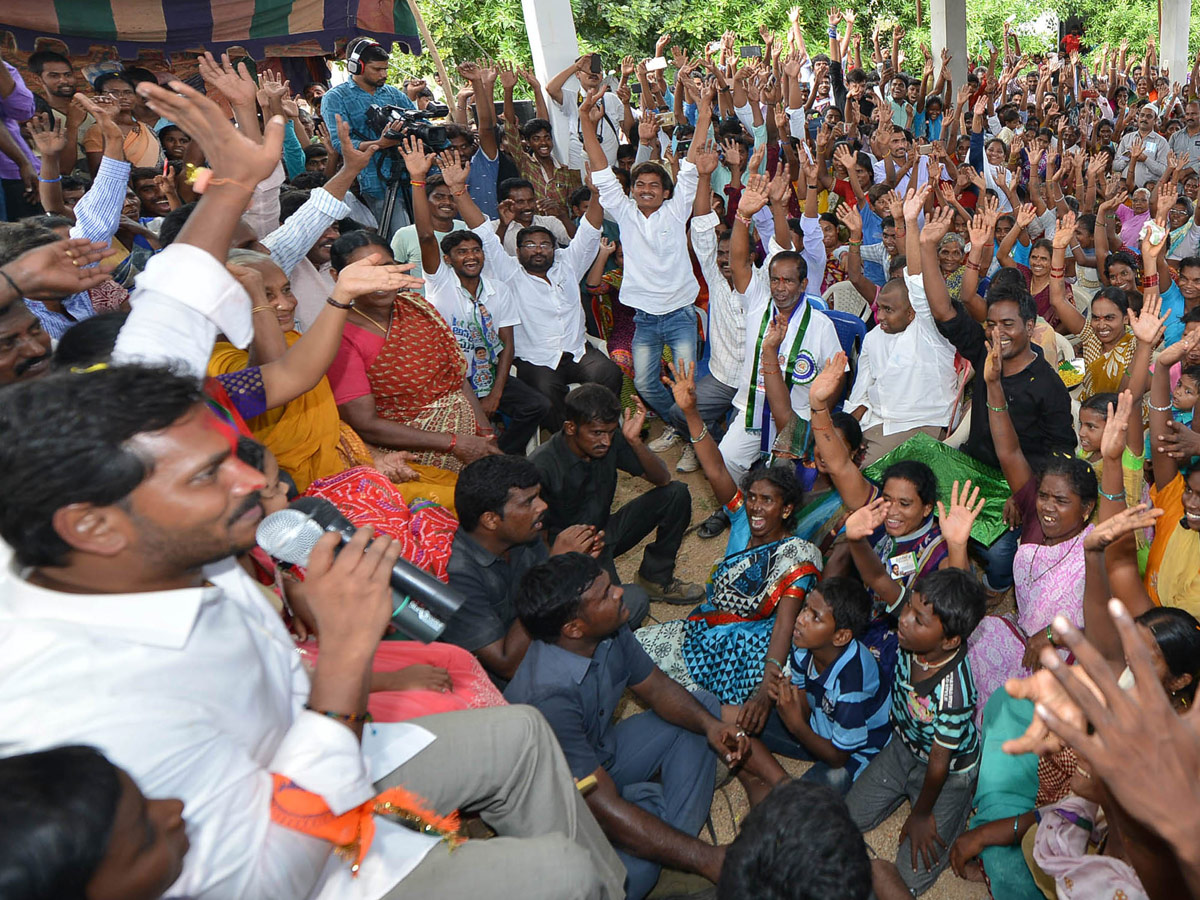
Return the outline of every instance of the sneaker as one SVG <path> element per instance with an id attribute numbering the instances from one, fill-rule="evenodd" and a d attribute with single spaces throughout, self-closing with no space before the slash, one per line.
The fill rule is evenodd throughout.
<path id="1" fill-rule="evenodd" d="M 649 450 L 656 453 L 661 453 L 681 442 L 684 438 L 678 432 L 671 428 L 665 428 L 661 435 L 647 445 Z"/>
<path id="2" fill-rule="evenodd" d="M 688 473 L 696 471 L 699 467 L 699 462 L 694 447 L 689 443 L 683 450 L 676 466 L 676 471 L 683 473 Z"/>
<path id="3" fill-rule="evenodd" d="M 711 539 L 717 537 L 731 524 L 728 516 L 723 509 L 720 509 L 699 525 L 698 532 L 699 538 L 706 539 Z"/>
<path id="4" fill-rule="evenodd" d="M 678 578 L 674 578 L 667 584 L 661 584 L 650 581 L 640 574 L 636 578 L 636 584 L 645 589 L 651 601 L 665 602 L 674 605 L 695 605 L 705 598 L 705 590 L 703 585 L 683 582 Z"/>

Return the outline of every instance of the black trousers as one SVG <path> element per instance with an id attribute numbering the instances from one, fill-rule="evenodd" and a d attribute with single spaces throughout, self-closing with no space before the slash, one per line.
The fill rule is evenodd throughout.
<path id="1" fill-rule="evenodd" d="M 610 517 L 604 530 L 606 546 L 600 561 L 615 579 L 616 574 L 613 560 L 637 546 L 647 535 L 656 530 L 655 540 L 646 547 L 639 572 L 643 578 L 660 585 L 669 584 L 673 579 L 676 559 L 685 533 L 690 523 L 692 506 L 689 488 L 684 482 L 673 481 L 667 485 L 653 488 L 620 508 Z"/>
<path id="2" fill-rule="evenodd" d="M 510 375 L 506 381 L 497 410 L 508 418 L 508 422 L 498 441 L 499 449 L 506 454 L 524 455 L 526 446 L 551 408 L 550 400 L 543 394 L 514 377 Z"/>
<path id="3" fill-rule="evenodd" d="M 583 355 L 577 363 L 570 354 L 564 353 L 555 369 L 536 365 L 521 359 L 516 360 L 518 378 L 527 385 L 545 396 L 550 401 L 550 410 L 542 423 L 550 432 L 557 432 L 565 420 L 565 400 L 568 384 L 599 383 L 610 389 L 619 399 L 623 380 L 623 375 L 619 367 L 601 352 L 588 344 Z"/>
<path id="4" fill-rule="evenodd" d="M 3 192 L 3 202 L 0 206 L 4 209 L 6 216 L 0 216 L 0 221 L 7 220 L 13 222 L 28 216 L 39 215 L 42 211 L 40 205 L 26 200 L 24 182 L 18 177 L 17 179 L 0 179 L 0 188 Z"/>

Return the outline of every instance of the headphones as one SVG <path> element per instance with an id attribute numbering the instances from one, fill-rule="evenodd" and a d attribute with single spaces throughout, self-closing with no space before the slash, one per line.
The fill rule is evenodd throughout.
<path id="1" fill-rule="evenodd" d="M 371 47 L 378 47 L 382 49 L 379 44 L 370 38 L 364 37 L 358 37 L 349 42 L 347 46 L 346 61 L 347 71 L 352 75 L 360 74 L 363 70 L 361 58 L 364 52 Z"/>

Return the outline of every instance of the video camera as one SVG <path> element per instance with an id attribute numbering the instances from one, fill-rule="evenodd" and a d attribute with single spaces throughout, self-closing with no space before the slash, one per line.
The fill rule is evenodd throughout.
<path id="1" fill-rule="evenodd" d="M 366 122 L 373 129 L 377 130 L 381 136 L 385 135 L 399 139 L 411 137 L 422 141 L 428 150 L 434 152 L 445 150 L 450 146 L 445 126 L 433 124 L 428 120 L 447 117 L 450 109 L 444 104 L 429 103 L 424 110 L 406 109 L 394 106 L 371 105 L 366 112 Z"/>

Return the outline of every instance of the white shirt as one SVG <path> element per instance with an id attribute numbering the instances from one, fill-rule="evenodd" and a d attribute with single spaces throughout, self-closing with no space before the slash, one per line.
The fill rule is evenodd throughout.
<path id="1" fill-rule="evenodd" d="M 535 214 L 532 220 L 532 225 L 547 228 L 553 235 L 560 248 L 564 248 L 569 245 L 571 238 L 562 222 L 554 217 Z M 517 236 L 524 226 L 514 220 L 509 226 L 502 241 L 504 250 L 512 257 L 517 257 Z M 499 222 L 496 226 L 498 234 Z"/>
<path id="2" fill-rule="evenodd" d="M 468 376 L 480 397 L 490 394 L 494 368 L 476 362 L 474 349 L 484 341 L 483 322 L 478 308 L 481 303 L 486 309 L 497 335 L 501 328 L 520 325 L 521 320 L 517 303 L 508 285 L 494 278 L 480 277 L 478 294 L 475 298 L 464 288 L 455 270 L 443 260 L 439 260 L 439 267 L 434 273 L 424 272 L 427 300 L 442 316 L 450 327 L 467 362 Z M 493 349 L 497 357 L 503 348 L 503 344 Z"/>
<path id="3" fill-rule="evenodd" d="M 954 347 L 938 330 L 930 311 L 921 276 L 910 276 L 905 269 L 905 280 L 915 317 L 903 332 L 889 335 L 878 328 L 870 330 L 864 339 L 858 362 L 858 372 L 846 406 L 849 411 L 861 406 L 867 408 L 861 422 L 863 430 L 882 424 L 885 435 L 926 426 L 943 427 L 947 425 L 955 397 Z"/>
<path id="4" fill-rule="evenodd" d="M 487 220 L 473 231 L 483 239 L 485 258 L 484 275 L 507 283 L 517 301 L 520 323 L 514 330 L 515 355 L 532 364 L 556 369 L 564 352 L 579 361 L 585 352 L 585 320 L 579 285 L 595 258 L 602 234 L 585 218 L 580 221 L 576 234 L 567 247 L 556 251 L 553 264 L 544 278 L 527 272 L 517 259 L 505 253 L 495 232 L 495 224 Z"/>
<path id="5" fill-rule="evenodd" d="M 342 813 L 375 795 L 372 783 L 430 744 L 430 733 L 405 723 L 376 724 L 361 746 L 350 730 L 326 717 L 302 710 L 311 686 L 289 635 L 260 588 L 231 557 L 203 570 L 213 587 L 127 595 L 65 595 L 30 585 L 11 567 L 0 569 L 0 751 L 10 756 L 71 742 L 94 745 L 131 774 L 148 797 L 182 797 L 191 847 L 181 876 L 165 897 L 283 899 L 381 898 L 416 866 L 436 841 L 378 819 L 375 842 L 356 880 L 325 843 L 270 822 L 271 773 L 279 773 L 321 796 L 335 813 Z M 153 257 L 141 277 L 113 356 L 117 362 L 174 360 L 193 375 L 202 375 L 218 328 L 240 347 L 252 336 L 249 297 L 214 257 L 190 245 L 174 244 Z"/>
<path id="6" fill-rule="evenodd" d="M 564 87 L 562 93 L 564 103 L 557 103 L 551 97 L 549 109 L 552 117 L 558 116 L 565 120 L 568 134 L 568 166 L 584 174 L 587 154 L 583 148 L 581 126 L 578 113 L 578 107 L 584 96 L 580 89 L 573 93 Z M 615 164 L 619 140 L 618 134 L 624 115 L 624 106 L 611 88 L 602 98 L 605 116 L 596 127 L 609 166 Z"/>
<path id="7" fill-rule="evenodd" d="M 796 414 L 807 421 L 811 416 L 809 401 L 809 386 L 829 358 L 842 349 L 835 327 L 828 317 L 801 298 L 791 316 L 785 336 L 779 348 L 779 365 L 786 371 L 789 354 L 804 316 L 806 306 L 812 309 L 808 326 L 794 365 L 795 378 L 791 390 L 791 405 Z M 739 413 L 744 414 L 748 404 L 755 350 L 764 314 L 772 302 L 766 275 L 755 275 L 743 296 L 743 304 L 746 311 L 745 342 L 744 358 L 733 405 Z M 755 405 L 757 410 L 765 410 L 767 403 L 763 373 L 759 370 L 756 388 L 758 395 Z"/>
<path id="8" fill-rule="evenodd" d="M 709 370 L 717 380 L 730 387 L 738 385 L 745 348 L 746 317 L 739 294 L 735 293 L 716 263 L 717 238 L 716 229 L 719 219 L 716 213 L 711 212 L 704 216 L 693 218 L 690 226 L 692 245 L 708 287 L 708 311 L 709 317 L 708 338 L 710 353 Z"/>
<path id="9" fill-rule="evenodd" d="M 699 176 L 695 165 L 685 159 L 680 161 L 679 175 L 671 197 L 647 217 L 638 208 L 635 200 L 626 196 L 611 167 L 593 174 L 593 182 L 600 194 L 601 203 L 620 227 L 624 264 L 620 296 L 622 303 L 633 309 L 654 315 L 664 315 L 693 304 L 697 298 L 699 287 L 690 264 L 687 240 L 687 222 L 690 217 Z"/>
<path id="10" fill-rule="evenodd" d="M 326 299 L 332 295 L 335 285 L 331 272 L 331 264 L 327 261 L 318 268 L 305 256 L 295 266 L 290 275 L 290 285 L 297 302 L 297 330 L 304 331 L 314 323 L 326 305 Z"/>

